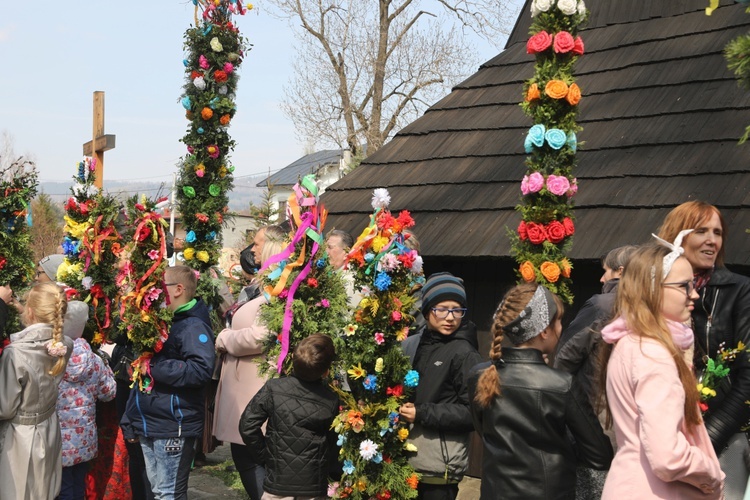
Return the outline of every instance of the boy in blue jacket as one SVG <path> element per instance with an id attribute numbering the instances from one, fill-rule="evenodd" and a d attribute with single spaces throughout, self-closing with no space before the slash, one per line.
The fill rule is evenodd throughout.
<path id="1" fill-rule="evenodd" d="M 198 280 L 193 270 L 185 265 L 167 268 L 164 286 L 169 308 L 174 312 L 173 323 L 163 349 L 154 355 L 150 362 L 150 373 L 153 379 L 150 394 L 136 389 L 131 391 L 121 423 L 125 438 L 132 442 L 139 441 L 143 451 L 147 474 L 155 498 L 187 499 L 189 473 L 195 450 L 195 441 L 202 434 L 204 423 L 204 388 L 211 378 L 215 359 L 214 340 L 208 309 L 203 301 L 194 298 Z"/>

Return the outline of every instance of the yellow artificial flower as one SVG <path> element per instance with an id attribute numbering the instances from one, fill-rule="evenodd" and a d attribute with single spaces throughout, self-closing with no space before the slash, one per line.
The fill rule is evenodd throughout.
<path id="1" fill-rule="evenodd" d="M 193 247 L 189 247 L 185 249 L 184 248 L 183 254 L 184 260 L 188 261 L 193 259 L 195 255 L 195 250 Z"/>
<path id="2" fill-rule="evenodd" d="M 397 435 L 398 437 L 401 441 L 405 441 L 408 437 L 409 436 L 409 432 L 407 428 L 402 428 L 397 431 Z"/>
<path id="3" fill-rule="evenodd" d="M 389 239 L 385 237 L 381 236 L 376 236 L 372 241 L 372 248 L 374 252 L 378 253 L 389 243 Z"/>
<path id="4" fill-rule="evenodd" d="M 211 41 L 210 42 L 210 46 L 212 50 L 216 52 L 220 52 L 224 49 L 222 45 L 217 37 L 213 37 Z"/>
<path id="5" fill-rule="evenodd" d="M 345 328 L 345 332 L 347 336 L 351 336 L 354 335 L 358 327 L 357 325 L 352 324 L 348 324 Z"/>
<path id="6" fill-rule="evenodd" d="M 383 358 L 378 357 L 376 360 L 374 369 L 376 373 L 381 373 L 384 367 L 384 363 Z"/>
<path id="7" fill-rule="evenodd" d="M 202 251 L 198 251 L 195 256 L 197 260 L 202 261 L 200 262 L 208 263 L 210 259 L 209 253 L 207 251 L 203 250 Z"/>
<path id="8" fill-rule="evenodd" d="M 366 375 L 366 371 L 361 367 L 361 363 L 358 363 L 355 367 L 353 364 L 351 368 L 346 372 L 350 375 L 355 379 L 358 379 L 363 377 Z"/>
<path id="9" fill-rule="evenodd" d="M 356 484 L 356 485 L 360 492 L 364 492 L 367 487 L 367 484 L 365 480 L 364 479 L 360 479 Z"/>
<path id="10" fill-rule="evenodd" d="M 66 223 L 64 230 L 66 232 L 72 237 L 81 240 L 89 224 L 87 222 L 79 223 L 76 222 L 67 215 L 65 215 L 64 219 Z"/>
<path id="11" fill-rule="evenodd" d="M 252 3 L 248 3 L 247 6 L 247 10 L 252 10 L 253 8 L 254 7 Z"/>
<path id="12" fill-rule="evenodd" d="M 149 322 L 151 318 L 150 317 L 145 311 L 141 311 L 141 321 L 148 323 Z"/>
<path id="13" fill-rule="evenodd" d="M 417 452 L 417 448 L 414 444 L 410 443 L 405 443 L 404 448 L 406 451 L 413 452 Z"/>

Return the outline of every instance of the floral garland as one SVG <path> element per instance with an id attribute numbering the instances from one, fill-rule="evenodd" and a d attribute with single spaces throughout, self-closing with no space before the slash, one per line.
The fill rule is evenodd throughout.
<path id="1" fill-rule="evenodd" d="M 522 108 L 534 121 L 525 138 L 526 163 L 528 170 L 521 183 L 522 202 L 516 207 L 523 217 L 516 232 L 511 232 L 512 252 L 519 264 L 518 274 L 521 280 L 527 282 L 535 281 L 546 286 L 569 304 L 574 299 L 570 289 L 571 263 L 565 256 L 571 245 L 575 230 L 572 199 L 578 188 L 576 179 L 572 173 L 576 164 L 577 133 L 581 130 L 576 121 L 581 92 L 573 77 L 573 65 L 584 52 L 584 43 L 577 33 L 588 14 L 583 0 L 534 0 L 531 4 L 531 14 L 534 19 L 530 29 L 531 36 L 527 44 L 527 52 L 536 56 L 535 75 L 525 83 Z"/>
<path id="2" fill-rule="evenodd" d="M 150 392 L 153 385 L 147 362 L 153 355 L 161 350 L 167 339 L 172 317 L 171 311 L 167 308 L 168 298 L 164 290 L 164 274 L 168 265 L 166 258 L 166 229 L 168 225 L 158 212 L 159 205 L 143 196 L 139 203 L 136 196 L 127 201 L 128 242 L 122 251 L 119 271 L 115 280 L 116 285 L 121 291 L 119 328 L 132 341 L 134 350 L 140 357 L 133 362 L 133 382 L 141 391 Z"/>
<path id="3" fill-rule="evenodd" d="M 235 93 L 239 77 L 238 71 L 248 45 L 230 20 L 233 14 L 243 15 L 247 11 L 239 0 L 193 0 L 196 7 L 196 25 L 185 32 L 186 57 L 183 61 L 185 67 L 186 81 L 181 102 L 186 111 L 186 117 L 190 122 L 187 133 L 182 139 L 188 151 L 179 171 L 177 185 L 178 208 L 186 233 L 183 255 L 186 264 L 200 272 L 197 295 L 201 296 L 211 307 L 217 308 L 221 300 L 218 291 L 218 281 L 205 271 L 218 263 L 221 250 L 220 238 L 221 229 L 228 212 L 228 191 L 232 189 L 234 167 L 229 164 L 229 155 L 235 144 L 227 132 L 236 110 Z M 198 21 L 199 8 L 203 14 Z"/>
<path id="4" fill-rule="evenodd" d="M 9 286 L 17 293 L 23 291 L 34 278 L 35 265 L 31 243 L 29 206 L 36 195 L 38 187 L 38 175 L 33 162 L 20 158 L 0 172 L 0 205 L 0 284 Z M 7 333 L 22 329 L 19 318 L 14 308 L 10 307 L 3 343 L 7 340 Z"/>
<path id="5" fill-rule="evenodd" d="M 269 259 L 262 268 L 265 294 L 271 298 L 270 303 L 261 309 L 261 319 L 270 332 L 279 332 L 268 337 L 263 345 L 264 360 L 259 370 L 264 376 L 272 376 L 279 373 L 292 373 L 292 360 L 288 355 L 301 340 L 314 333 L 323 333 L 333 336 L 342 332 L 347 321 L 348 311 L 346 290 L 341 276 L 332 269 L 324 257 L 323 233 L 327 212 L 323 207 L 318 205 L 318 191 L 313 174 L 307 176 L 295 186 L 287 204 L 294 232 L 291 242 L 285 250 Z"/>
<path id="6" fill-rule="evenodd" d="M 96 158 L 85 157 L 77 166 L 77 172 L 73 179 L 75 184 L 71 188 L 72 195 L 65 204 L 65 235 L 62 245 L 65 259 L 58 269 L 57 280 L 69 286 L 69 297 L 75 294 L 94 309 L 88 323 L 94 334 L 92 345 L 99 346 L 107 341 L 116 322 L 117 308 L 116 298 L 119 293 L 115 280 L 121 247 L 120 236 L 115 226 L 119 213 L 119 204 L 114 196 L 102 193 L 95 186 Z"/>
<path id="7" fill-rule="evenodd" d="M 376 189 L 373 198 L 374 213 L 368 226 L 361 234 L 347 257 L 348 267 L 355 275 L 355 284 L 364 296 L 354 314 L 354 321 L 346 327 L 345 336 L 338 339 L 337 351 L 348 374 L 351 393 L 339 391 L 344 406 L 334 421 L 334 428 L 339 435 L 340 456 L 343 461 L 343 475 L 340 483 L 333 483 L 328 494 L 334 498 L 375 499 L 379 500 L 416 498 L 419 477 L 408 463 L 407 452 L 416 450 L 407 441 L 409 434 L 408 425 L 399 418 L 398 408 L 418 384 L 419 378 L 399 345 L 408 335 L 413 318 L 409 314 L 416 300 L 409 293 L 422 274 L 422 258 L 406 246 L 403 230 L 413 226 L 414 222 L 408 211 L 403 211 L 395 218 L 388 209 L 390 198 L 386 189 Z"/>

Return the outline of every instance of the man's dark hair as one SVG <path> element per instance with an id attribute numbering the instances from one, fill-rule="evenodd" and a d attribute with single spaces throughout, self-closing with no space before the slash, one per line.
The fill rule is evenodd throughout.
<path id="1" fill-rule="evenodd" d="M 326 240 L 327 240 L 334 236 L 338 236 L 341 240 L 342 248 L 347 251 L 351 249 L 354 244 L 354 239 L 352 235 L 346 231 L 337 229 L 332 229 L 327 235 Z"/>
<path id="2" fill-rule="evenodd" d="M 321 334 L 313 334 L 301 341 L 294 351 L 293 362 L 293 374 L 298 378 L 309 382 L 320 380 L 330 368 L 335 356 L 335 350 L 333 342 L 329 336 Z"/>

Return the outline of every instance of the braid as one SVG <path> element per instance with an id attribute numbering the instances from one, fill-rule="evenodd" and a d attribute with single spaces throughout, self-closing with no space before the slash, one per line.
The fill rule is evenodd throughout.
<path id="1" fill-rule="evenodd" d="M 502 325 L 498 318 L 502 318 L 506 303 L 504 299 L 498 306 L 494 316 L 492 329 L 493 335 L 493 341 L 491 346 L 489 355 L 493 363 L 483 371 L 478 380 L 476 392 L 474 400 L 480 407 L 485 409 L 489 407 L 493 400 L 501 395 L 501 382 L 495 362 L 502 360 L 502 343 L 504 336 Z"/>
<path id="2" fill-rule="evenodd" d="M 61 289 L 55 298 L 55 312 L 52 324 L 53 330 L 53 337 L 52 341 L 55 343 L 63 341 L 63 326 L 64 318 L 67 308 L 67 303 L 64 293 Z M 49 374 L 54 376 L 58 375 L 64 371 L 67 363 L 66 358 L 63 356 L 58 358 L 55 364 L 49 372 Z"/>

